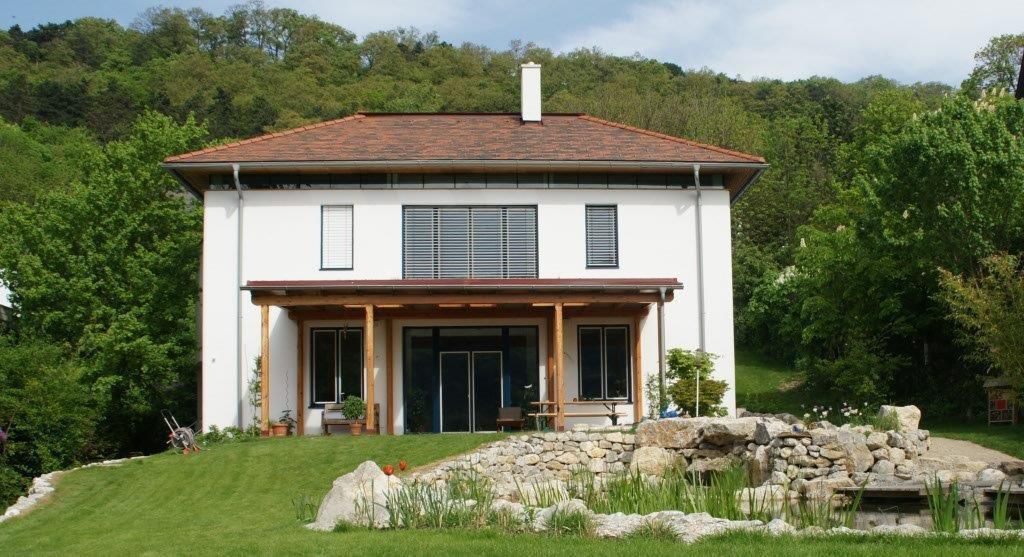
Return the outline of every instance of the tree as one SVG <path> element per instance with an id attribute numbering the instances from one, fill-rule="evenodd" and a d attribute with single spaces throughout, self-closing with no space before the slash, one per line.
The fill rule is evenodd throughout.
<path id="1" fill-rule="evenodd" d="M 972 350 L 972 357 L 978 361 L 996 368 L 1009 378 L 1018 392 L 1024 392 L 1024 268 L 1019 257 L 1007 254 L 995 254 L 982 260 L 983 272 L 973 277 L 954 274 L 944 270 L 941 279 L 941 298 L 949 305 L 951 318 L 961 327 L 960 342 Z"/>
<path id="2" fill-rule="evenodd" d="M 728 386 L 725 381 L 712 379 L 715 355 L 706 352 L 686 350 L 675 348 L 668 351 L 666 361 L 668 369 L 666 374 L 669 384 L 666 390 L 668 398 L 680 411 L 688 413 L 692 416 L 711 416 L 724 415 L 725 409 L 720 405 Z"/>
<path id="3" fill-rule="evenodd" d="M 992 38 L 986 46 L 974 54 L 975 66 L 970 75 L 964 82 L 962 88 L 967 91 L 977 94 L 984 90 L 996 89 L 1002 91 L 1013 91 L 1021 71 L 1022 55 L 1024 51 L 1024 34 L 1004 34 Z"/>
<path id="4" fill-rule="evenodd" d="M 207 132 L 191 119 L 180 125 L 163 116 L 148 112 L 136 122 L 127 138 L 109 143 L 97 156 L 85 163 L 87 170 L 82 180 L 71 188 L 44 193 L 32 204 L 11 204 L 0 215 L 0 279 L 11 286 L 23 334 L 69 347 L 71 355 L 81 360 L 84 369 L 81 380 L 88 386 L 101 410 L 101 432 L 116 450 L 156 449 L 162 446 L 157 411 L 167 406 L 187 416 L 194 414 L 195 370 L 198 364 L 195 317 L 201 232 L 200 209 L 182 196 L 178 183 L 157 164 L 167 155 L 199 148 Z"/>

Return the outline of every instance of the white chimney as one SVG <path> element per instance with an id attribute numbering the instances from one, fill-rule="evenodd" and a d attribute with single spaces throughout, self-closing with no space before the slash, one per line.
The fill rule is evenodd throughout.
<path id="1" fill-rule="evenodd" d="M 521 114 L 523 122 L 541 122 L 542 117 L 541 112 L 541 65 L 531 62 L 521 65 Z"/>

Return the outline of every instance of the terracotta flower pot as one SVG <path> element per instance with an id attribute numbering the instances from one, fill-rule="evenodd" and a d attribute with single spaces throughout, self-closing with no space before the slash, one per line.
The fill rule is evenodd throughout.
<path id="1" fill-rule="evenodd" d="M 277 436 L 286 436 L 287 432 L 288 432 L 288 428 L 287 424 L 272 424 L 272 435 L 276 437 Z"/>
<path id="2" fill-rule="evenodd" d="M 362 434 L 363 424 L 362 422 L 353 422 L 350 427 L 351 433 L 354 436 L 358 436 Z"/>

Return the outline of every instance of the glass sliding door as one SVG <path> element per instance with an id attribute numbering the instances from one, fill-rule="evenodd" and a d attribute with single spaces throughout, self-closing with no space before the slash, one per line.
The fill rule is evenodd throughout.
<path id="1" fill-rule="evenodd" d="M 498 410 L 502 405 L 502 352 L 497 351 L 472 353 L 473 405 L 473 431 L 497 431 L 497 424 Z"/>
<path id="2" fill-rule="evenodd" d="M 440 395 L 441 417 L 440 432 L 464 432 L 471 431 L 471 418 L 470 414 L 471 402 L 470 374 L 471 362 L 469 352 L 442 352 L 439 357 L 440 375 L 439 391 Z"/>
<path id="3" fill-rule="evenodd" d="M 312 328 L 310 339 L 310 359 L 311 384 L 310 403 L 313 408 L 328 403 L 341 402 L 349 396 L 363 397 L 363 349 L 362 330 L 349 328 Z"/>

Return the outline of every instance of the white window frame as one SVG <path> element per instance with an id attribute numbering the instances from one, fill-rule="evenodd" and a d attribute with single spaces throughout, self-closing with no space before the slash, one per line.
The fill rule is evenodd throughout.
<path id="1" fill-rule="evenodd" d="M 619 268 L 620 259 L 619 250 L 619 231 L 618 206 L 613 204 L 586 204 L 585 209 L 585 260 L 587 269 L 598 268 L 612 269 Z M 591 209 L 610 209 L 613 220 L 612 253 L 614 260 L 612 263 L 596 263 L 591 261 L 591 246 L 592 242 L 597 240 L 591 236 Z"/>
<path id="2" fill-rule="evenodd" d="M 333 205 L 321 205 L 321 229 L 320 252 L 320 270 L 353 270 L 354 266 L 354 207 L 351 205 Z M 345 261 L 338 262 L 328 261 L 328 241 L 327 218 L 328 214 L 333 210 L 344 210 L 347 209 L 348 215 L 348 228 L 347 232 L 349 245 L 348 248 L 348 257 L 347 266 Z M 341 231 L 342 239 L 344 239 L 345 231 Z"/>

